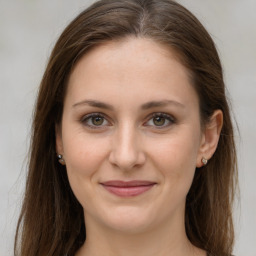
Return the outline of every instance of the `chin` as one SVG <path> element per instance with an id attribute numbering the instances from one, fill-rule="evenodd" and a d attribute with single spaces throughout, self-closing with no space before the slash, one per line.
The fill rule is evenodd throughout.
<path id="1" fill-rule="evenodd" d="M 111 229 L 121 232 L 129 234 L 141 233 L 146 231 L 150 229 L 155 223 L 154 218 L 152 213 L 147 212 L 143 211 L 140 207 L 139 209 L 135 207 L 130 207 L 124 206 L 126 207 L 118 207 L 118 209 L 111 211 L 107 213 L 105 212 L 104 216 L 102 216 L 101 221 L 106 226 Z"/>

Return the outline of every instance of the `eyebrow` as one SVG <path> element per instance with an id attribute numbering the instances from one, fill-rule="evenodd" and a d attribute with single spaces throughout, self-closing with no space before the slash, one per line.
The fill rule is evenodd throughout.
<path id="1" fill-rule="evenodd" d="M 105 109 L 112 110 L 114 109 L 114 107 L 106 103 L 94 100 L 85 100 L 74 104 L 72 107 L 82 106 L 84 105 L 88 105 L 94 107 Z"/>
<path id="2" fill-rule="evenodd" d="M 181 108 L 185 108 L 185 104 L 184 106 L 182 103 L 172 100 L 162 100 L 158 101 L 151 101 L 143 104 L 141 107 L 142 110 L 145 110 L 157 107 L 164 107 L 169 105 L 173 105 Z M 101 108 L 101 109 L 114 110 L 114 107 L 111 105 L 100 101 L 92 100 L 84 100 L 74 104 L 72 107 L 87 105 L 94 107 Z"/>
<path id="3" fill-rule="evenodd" d="M 170 105 L 174 105 L 178 107 L 185 108 L 185 104 L 184 106 L 182 103 L 172 100 L 163 100 L 161 101 L 151 101 L 144 104 L 143 104 L 141 108 L 144 110 L 145 110 L 156 107 L 164 107 Z"/>

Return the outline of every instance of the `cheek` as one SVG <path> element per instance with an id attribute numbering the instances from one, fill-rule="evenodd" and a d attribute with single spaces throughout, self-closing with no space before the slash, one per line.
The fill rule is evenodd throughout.
<path id="1" fill-rule="evenodd" d="M 188 191 L 191 185 L 196 167 L 197 154 L 199 142 L 199 137 L 196 133 L 192 134 L 191 130 L 187 132 L 181 132 L 169 137 L 157 144 L 157 150 L 154 151 L 154 154 L 152 151 L 152 158 L 154 159 L 155 165 L 157 165 L 164 178 L 166 183 L 168 183 L 171 188 L 175 187 L 179 190 Z"/>
<path id="2" fill-rule="evenodd" d="M 157 151 L 155 146 L 154 156 L 155 154 L 155 159 L 160 159 L 157 161 L 161 162 L 166 165 L 179 167 L 186 166 L 192 166 L 190 165 L 196 166 L 196 160 L 198 148 L 198 142 L 191 137 L 187 136 L 179 136 L 175 137 L 171 137 L 160 142 L 160 144 L 158 141 L 157 147 Z"/>
<path id="3" fill-rule="evenodd" d="M 63 134 L 63 144 L 65 159 L 68 167 L 74 172 L 78 171 L 87 172 L 90 170 L 94 170 L 97 164 L 99 164 L 103 159 L 106 152 L 106 148 L 104 145 L 104 140 L 98 139 L 87 135 L 83 132 L 79 131 L 70 133 L 68 131 Z M 72 136 L 69 135 L 72 134 Z"/>
<path id="4" fill-rule="evenodd" d="M 64 132 L 63 137 L 64 154 L 69 182 L 74 193 L 80 202 L 82 197 L 90 193 L 85 193 L 85 191 L 90 190 L 92 185 L 96 182 L 97 178 L 98 171 L 103 162 L 106 158 L 107 153 L 106 144 L 101 139 L 101 143 L 98 141 L 100 144 L 97 143 L 97 140 L 91 138 L 91 137 L 80 134 L 69 136 L 68 132 L 66 137 Z"/>

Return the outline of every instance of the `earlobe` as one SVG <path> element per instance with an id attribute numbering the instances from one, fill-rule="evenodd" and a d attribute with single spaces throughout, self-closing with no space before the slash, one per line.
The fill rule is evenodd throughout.
<path id="1" fill-rule="evenodd" d="M 216 150 L 220 136 L 221 131 L 223 123 L 223 114 L 221 110 L 215 110 L 210 120 L 206 125 L 203 133 L 201 143 L 198 154 L 197 161 L 197 167 L 201 167 L 204 165 L 206 165 L 209 160 L 212 156 Z"/>

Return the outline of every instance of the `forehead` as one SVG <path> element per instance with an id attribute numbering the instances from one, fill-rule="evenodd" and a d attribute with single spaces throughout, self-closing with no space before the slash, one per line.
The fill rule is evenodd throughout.
<path id="1" fill-rule="evenodd" d="M 112 41 L 96 47 L 83 56 L 76 65 L 71 74 L 68 83 L 67 96 L 77 98 L 77 100 L 82 97 L 96 97 L 105 99 L 109 96 L 121 97 L 123 95 L 125 98 L 129 96 L 139 99 L 141 95 L 148 98 L 152 97 L 159 98 L 168 96 L 183 97 L 183 101 L 191 101 L 191 97 L 197 100 L 197 95 L 191 83 L 188 70 L 181 64 L 177 55 L 174 51 L 161 44 L 155 42 L 149 39 L 141 38 L 127 38 L 120 41 Z"/>
<path id="2" fill-rule="evenodd" d="M 179 53 L 170 47 L 164 44 L 155 41 L 149 38 L 135 37 L 127 37 L 122 39 L 118 40 L 109 41 L 102 44 L 96 46 L 89 50 L 78 62 L 73 69 L 71 73 L 71 77 L 80 70 L 77 66 L 85 65 L 86 61 L 89 66 L 95 65 L 94 68 L 99 68 L 99 63 L 102 68 L 110 68 L 114 66 L 117 62 L 120 68 L 130 69 L 135 66 L 135 62 L 137 69 L 139 64 L 144 67 L 149 69 L 155 65 L 154 69 L 160 64 L 158 63 L 170 65 L 170 62 L 176 62 L 176 65 L 180 67 L 186 74 L 189 78 L 189 72 L 181 63 Z"/>

